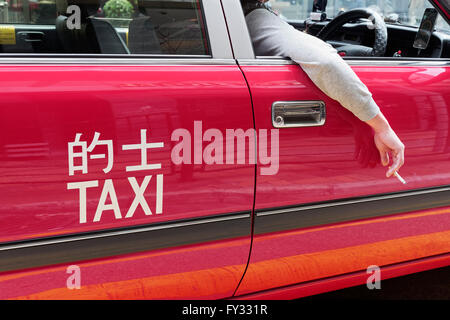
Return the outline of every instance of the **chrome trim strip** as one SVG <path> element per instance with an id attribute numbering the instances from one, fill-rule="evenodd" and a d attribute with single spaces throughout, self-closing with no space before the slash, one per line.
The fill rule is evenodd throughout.
<path id="1" fill-rule="evenodd" d="M 450 66 L 450 60 L 421 60 L 366 60 L 344 59 L 350 66 L 429 66 L 433 67 L 438 66 Z"/>
<path id="2" fill-rule="evenodd" d="M 440 59 L 442 60 L 434 59 L 401 59 L 392 60 L 388 59 L 384 60 L 372 59 L 349 59 L 343 59 L 351 66 L 418 66 L 433 66 L 443 67 L 450 66 L 450 59 Z M 238 64 L 242 66 L 250 66 L 259 65 L 270 66 L 291 65 L 295 65 L 296 63 L 288 58 L 276 57 L 257 57 L 257 59 L 238 59 Z"/>
<path id="3" fill-rule="evenodd" d="M 26 269 L 66 263 L 72 263 L 76 261 L 83 261 L 126 254 L 173 248 L 188 245 L 197 245 L 215 241 L 240 238 L 245 237 L 250 245 L 251 229 L 251 210 L 247 211 L 182 220 L 137 227 L 129 227 L 86 233 L 63 235 L 52 237 L 2 243 L 0 251 L 0 272 Z"/>
<path id="4" fill-rule="evenodd" d="M 254 221 L 254 235 L 266 234 L 268 233 L 302 229 L 340 223 L 384 217 L 435 208 L 447 208 L 443 213 L 447 212 L 450 205 L 450 186 L 441 186 L 441 187 L 407 191 L 382 195 L 371 196 L 351 199 L 330 201 L 319 203 L 306 204 L 302 206 L 291 206 L 283 208 L 261 209 L 257 211 Z"/>
<path id="5" fill-rule="evenodd" d="M 118 236 L 122 235 L 135 234 L 144 232 L 176 228 L 219 222 L 250 218 L 251 214 L 247 213 L 248 214 L 239 214 L 225 217 L 207 218 L 203 218 L 196 220 L 184 222 L 161 224 L 163 225 L 141 227 L 130 229 L 114 231 L 108 231 L 104 232 L 100 231 L 97 233 L 89 235 L 85 235 L 63 236 L 59 238 L 44 240 L 25 240 L 25 243 L 11 244 L 0 245 L 0 251 L 4 251 L 41 246 L 44 246 L 77 241 L 95 239 Z"/>
<path id="6" fill-rule="evenodd" d="M 420 195 L 436 193 L 441 192 L 450 191 L 450 187 L 443 187 L 441 188 L 431 189 L 408 192 L 404 192 L 396 194 L 392 194 L 381 196 L 375 196 L 371 197 L 345 201 L 339 201 L 321 204 L 313 205 L 308 205 L 282 209 L 263 211 L 257 212 L 255 216 L 259 217 L 280 214 L 294 212 L 325 208 L 342 206 L 375 201 L 391 199 Z"/>
<path id="7" fill-rule="evenodd" d="M 255 59 L 239 59 L 237 60 L 239 65 L 244 66 L 262 65 L 267 66 L 291 65 L 295 65 L 296 63 L 288 58 L 276 57 L 258 57 Z"/>
<path id="8" fill-rule="evenodd" d="M 141 66 L 148 66 L 155 65 L 159 66 L 198 65 L 235 65 L 236 61 L 232 59 L 194 58 L 130 58 L 128 55 L 123 58 L 93 57 L 90 56 L 85 58 L 79 56 L 73 57 L 70 56 L 64 57 L 59 56 L 55 57 L 42 57 L 42 58 L 34 56 L 24 57 L 8 57 L 2 58 L 0 55 L 0 65 L 71 65 L 96 65 Z"/>

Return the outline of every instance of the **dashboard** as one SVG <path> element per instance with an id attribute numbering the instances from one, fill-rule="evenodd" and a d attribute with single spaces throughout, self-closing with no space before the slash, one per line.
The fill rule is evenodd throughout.
<path id="1" fill-rule="evenodd" d="M 389 57 L 398 56 L 399 52 L 401 57 L 440 58 L 450 58 L 450 34 L 438 31 L 433 31 L 428 47 L 420 51 L 413 46 L 418 30 L 416 27 L 393 24 L 387 24 L 388 36 L 388 40 L 385 57 Z M 371 48 L 374 41 L 374 32 L 368 28 L 368 21 L 361 20 L 354 22 L 348 23 L 341 27 L 331 38 L 328 42 L 338 49 L 339 47 L 351 45 L 368 47 Z M 320 31 L 330 21 L 314 22 L 308 20 L 303 22 L 290 22 L 291 25 L 300 30 L 305 31 L 313 35 L 317 35 Z"/>

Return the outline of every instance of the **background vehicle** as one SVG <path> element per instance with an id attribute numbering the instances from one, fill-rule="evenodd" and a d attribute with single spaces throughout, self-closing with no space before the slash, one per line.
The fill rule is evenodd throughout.
<path id="1" fill-rule="evenodd" d="M 345 46 L 355 48 L 345 58 L 369 89 L 407 148 L 407 162 L 401 174 L 409 183 L 404 186 L 394 179 L 386 179 L 373 144 L 372 132 L 351 114 L 316 88 L 299 66 L 282 57 L 255 57 L 238 0 L 138 1 L 137 11 L 124 26 L 98 13 L 102 3 L 90 0 L 74 1 L 81 9 L 80 28 L 69 28 L 71 15 L 66 10 L 71 3 L 56 1 L 54 22 L 0 21 L 0 298 L 109 298 L 113 299 L 238 298 L 298 297 L 365 283 L 367 266 L 381 266 L 382 279 L 449 265 L 450 258 L 449 147 L 450 77 L 448 24 L 433 31 L 427 49 L 413 48 L 419 25 L 405 25 L 405 20 L 385 24 L 388 36 L 383 56 L 365 56 L 361 47 L 372 49 L 376 35 L 368 19 L 354 19 L 330 32 L 328 41 L 340 49 Z M 273 106 L 281 103 L 298 105 L 307 102 L 326 106 L 326 124 L 319 126 L 296 125 L 279 129 L 279 172 L 275 175 L 260 175 L 261 163 L 208 164 L 191 154 L 191 163 L 175 164 L 171 159 L 175 144 L 171 136 L 176 129 L 185 129 L 195 141 L 199 122 L 203 131 L 216 129 L 224 135 L 228 129 L 274 130 Z M 293 26 L 316 34 L 331 21 L 312 23 L 297 14 Z M 81 290 L 69 290 L 66 285 L 69 265 L 76 265 L 81 272 Z M 444 1 L 432 3 L 448 22 L 448 9 Z M 301 0 L 285 4 L 300 7 Z M 255 152 L 247 142 L 245 153 Z M 273 2 L 274 9 L 281 10 L 281 3 Z"/>

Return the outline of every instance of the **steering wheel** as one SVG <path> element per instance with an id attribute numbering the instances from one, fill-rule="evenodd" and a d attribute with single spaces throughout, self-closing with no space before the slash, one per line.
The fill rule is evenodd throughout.
<path id="1" fill-rule="evenodd" d="M 376 12 L 369 9 L 359 8 L 361 9 L 356 9 L 350 10 L 338 16 L 328 23 L 316 36 L 325 41 L 329 40 L 336 31 L 346 23 L 355 20 L 363 18 L 371 20 L 373 22 L 367 26 L 375 31 L 375 39 L 373 47 L 371 48 L 355 45 L 351 45 L 340 47 L 341 51 L 345 47 L 349 52 L 360 53 L 355 55 L 380 56 L 384 56 L 386 50 L 388 37 L 386 24 L 381 16 Z"/>

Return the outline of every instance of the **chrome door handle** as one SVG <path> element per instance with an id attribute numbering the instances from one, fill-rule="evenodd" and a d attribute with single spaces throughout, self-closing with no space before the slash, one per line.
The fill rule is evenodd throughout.
<path id="1" fill-rule="evenodd" d="M 285 128 L 306 127 L 321 126 L 325 124 L 326 116 L 326 109 L 324 101 L 278 101 L 273 103 L 272 108 L 272 123 L 275 128 Z"/>

